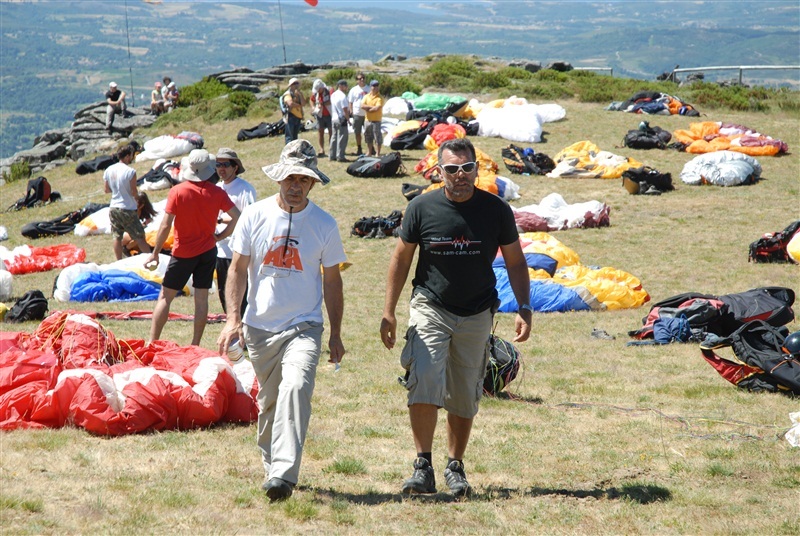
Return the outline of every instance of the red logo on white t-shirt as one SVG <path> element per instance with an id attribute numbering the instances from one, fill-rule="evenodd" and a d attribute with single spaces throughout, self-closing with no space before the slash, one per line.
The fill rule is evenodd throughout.
<path id="1" fill-rule="evenodd" d="M 298 271 L 303 271 L 301 259 L 298 247 L 299 241 L 294 237 L 284 235 L 273 238 L 273 243 L 266 253 L 261 265 L 269 266 L 281 269 L 286 269 Z"/>

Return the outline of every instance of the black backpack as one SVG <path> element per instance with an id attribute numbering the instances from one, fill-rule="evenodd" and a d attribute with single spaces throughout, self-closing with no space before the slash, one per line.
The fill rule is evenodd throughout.
<path id="1" fill-rule="evenodd" d="M 796 233 L 800 232 L 800 219 L 793 222 L 782 231 L 765 235 L 750 244 L 749 249 L 748 261 L 760 263 L 771 263 L 775 262 L 782 263 L 791 261 L 787 251 L 787 246 Z"/>
<path id="2" fill-rule="evenodd" d="M 351 235 L 364 238 L 381 238 L 394 236 L 402 221 L 402 212 L 398 210 L 394 210 L 386 217 L 381 216 L 363 217 L 356 221 L 351 230 Z"/>
<path id="3" fill-rule="evenodd" d="M 657 126 L 650 127 L 648 123 L 644 120 L 638 129 L 628 131 L 623 140 L 623 146 L 635 149 L 666 149 L 667 145 L 671 139 L 671 134 Z"/>
<path id="4" fill-rule="evenodd" d="M 633 168 L 626 170 L 622 173 L 622 183 L 624 188 L 630 193 L 636 195 L 636 194 L 657 195 L 664 192 L 674 190 L 671 173 L 660 173 L 658 170 L 645 166 L 637 168 Z"/>
<path id="5" fill-rule="evenodd" d="M 32 290 L 27 292 L 19 298 L 7 313 L 4 320 L 9 323 L 15 323 L 33 320 L 43 320 L 48 309 L 48 304 L 47 300 L 42 292 L 38 290 Z"/>
<path id="6" fill-rule="evenodd" d="M 263 122 L 256 126 L 250 129 L 241 129 L 237 134 L 237 141 L 244 141 L 252 139 L 277 136 L 285 133 L 285 124 L 283 119 L 279 119 L 277 122 L 271 123 Z"/>
<path id="7" fill-rule="evenodd" d="M 20 231 L 23 236 L 34 239 L 55 235 L 61 235 L 68 234 L 73 232 L 77 224 L 91 214 L 110 205 L 106 204 L 100 204 L 89 202 L 82 209 L 76 210 L 60 216 L 48 221 L 33 222 L 23 225 Z"/>
<path id="8" fill-rule="evenodd" d="M 48 180 L 44 176 L 39 177 L 28 181 L 26 195 L 8 207 L 6 211 L 13 211 L 20 210 L 24 208 L 30 208 L 59 200 L 61 197 L 58 192 L 54 192 Z"/>
<path id="9" fill-rule="evenodd" d="M 401 156 L 399 152 L 393 152 L 379 158 L 375 157 L 362 156 L 348 166 L 347 173 L 355 177 L 378 178 L 385 178 L 405 174 L 405 170 L 402 164 Z"/>
<path id="10" fill-rule="evenodd" d="M 501 150 L 501 155 L 506 168 L 513 174 L 545 175 L 555 168 L 555 163 L 550 157 L 543 153 L 538 153 L 530 148 L 524 148 L 511 144 Z"/>
<path id="11" fill-rule="evenodd" d="M 673 317 L 686 316 L 694 339 L 701 340 L 709 333 L 724 337 L 728 336 L 748 322 L 762 320 L 773 326 L 782 326 L 794 320 L 793 304 L 795 300 L 794 290 L 784 287 L 761 287 L 742 292 L 718 296 L 691 292 L 677 295 L 661 301 L 653 305 L 649 313 L 643 320 L 643 328 L 628 332 L 629 336 L 635 339 L 646 339 L 654 337 L 654 324 L 662 316 Z"/>
<path id="12" fill-rule="evenodd" d="M 390 148 L 395 151 L 413 149 L 423 149 L 425 140 L 432 130 L 432 127 L 437 123 L 433 122 L 429 122 L 427 125 L 418 129 L 412 129 L 404 131 L 391 139 L 390 144 Z"/>
<path id="13" fill-rule="evenodd" d="M 488 362 L 484 379 L 483 389 L 485 393 L 492 396 L 496 395 L 515 379 L 518 374 L 521 364 L 519 351 L 509 342 L 492 334 L 489 339 L 490 349 L 490 357 Z"/>
<path id="14" fill-rule="evenodd" d="M 782 347 L 789 332 L 785 326 L 775 327 L 759 319 L 745 324 L 728 337 L 723 338 L 710 336 L 700 346 L 703 357 L 724 378 L 740 388 L 755 391 L 780 392 L 786 394 L 800 395 L 800 360 L 785 352 Z M 726 358 L 719 355 L 714 351 L 727 347 L 732 349 L 734 356 Z"/>
<path id="15" fill-rule="evenodd" d="M 87 161 L 79 163 L 76 167 L 76 174 L 83 175 L 106 169 L 119 161 L 116 155 L 103 155 Z"/>

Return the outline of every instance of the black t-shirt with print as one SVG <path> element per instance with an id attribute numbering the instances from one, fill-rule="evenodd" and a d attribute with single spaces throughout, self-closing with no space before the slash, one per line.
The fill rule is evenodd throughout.
<path id="1" fill-rule="evenodd" d="M 121 90 L 117 88 L 112 90 L 111 89 L 107 91 L 105 95 L 106 99 L 110 99 L 113 101 L 117 101 L 119 98 L 121 94 Z"/>
<path id="2" fill-rule="evenodd" d="M 419 256 L 413 281 L 414 292 L 420 292 L 450 312 L 462 316 L 470 316 L 481 312 L 491 307 L 497 299 L 496 278 L 491 267 L 500 246 L 510 244 L 519 239 L 511 208 L 505 201 L 493 194 L 476 188 L 473 195 L 468 201 L 457 203 L 446 199 L 444 187 L 435 191 L 418 196 L 409 203 L 401 224 L 400 236 L 404 241 L 419 245 Z"/>

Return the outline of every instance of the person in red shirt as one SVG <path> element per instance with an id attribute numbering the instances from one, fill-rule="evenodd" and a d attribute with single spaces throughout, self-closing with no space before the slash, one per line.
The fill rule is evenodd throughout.
<path id="1" fill-rule="evenodd" d="M 330 137 L 333 131 L 332 126 L 332 122 L 331 95 L 330 91 L 321 79 L 316 79 L 313 84 L 312 89 L 312 94 L 310 99 L 312 107 L 312 113 L 317 120 L 319 146 L 318 157 L 325 157 L 325 137 L 324 133 L 327 128 Z"/>
<path id="2" fill-rule="evenodd" d="M 207 181 L 215 174 L 215 157 L 203 149 L 195 149 L 182 161 L 180 176 L 182 182 L 171 189 L 168 196 L 165 214 L 157 234 L 154 248 L 144 265 L 148 268 L 158 266 L 159 253 L 174 223 L 174 240 L 171 259 L 163 279 L 161 291 L 154 310 L 148 343 L 159 339 L 168 317 L 171 302 L 187 283 L 189 277 L 193 276 L 194 298 L 194 325 L 192 345 L 199 345 L 206 325 L 208 313 L 208 294 L 212 284 L 217 254 L 217 242 L 231 235 L 239 218 L 240 212 L 223 189 Z M 220 211 L 227 213 L 232 218 L 221 232 L 216 233 L 216 224 Z"/>

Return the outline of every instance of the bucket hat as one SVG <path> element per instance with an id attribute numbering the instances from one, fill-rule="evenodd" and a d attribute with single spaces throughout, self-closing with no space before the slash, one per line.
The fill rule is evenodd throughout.
<path id="1" fill-rule="evenodd" d="M 225 147 L 219 149 L 216 155 L 216 160 L 224 159 L 233 161 L 237 165 L 238 169 L 237 173 L 245 173 L 245 168 L 242 163 L 237 154 L 233 149 Z"/>
<path id="2" fill-rule="evenodd" d="M 292 141 L 285 146 L 281 153 L 279 162 L 262 167 L 262 170 L 268 177 L 277 182 L 282 181 L 291 175 L 303 175 L 313 178 L 324 185 L 330 183 L 330 178 L 318 169 L 317 164 L 317 154 L 313 146 L 308 140 L 302 139 L 298 139 Z"/>
<path id="3" fill-rule="evenodd" d="M 182 159 L 180 175 L 181 180 L 187 180 L 193 182 L 203 182 L 209 179 L 216 173 L 215 164 L 215 157 L 203 149 L 195 149 L 190 152 L 188 156 Z"/>

